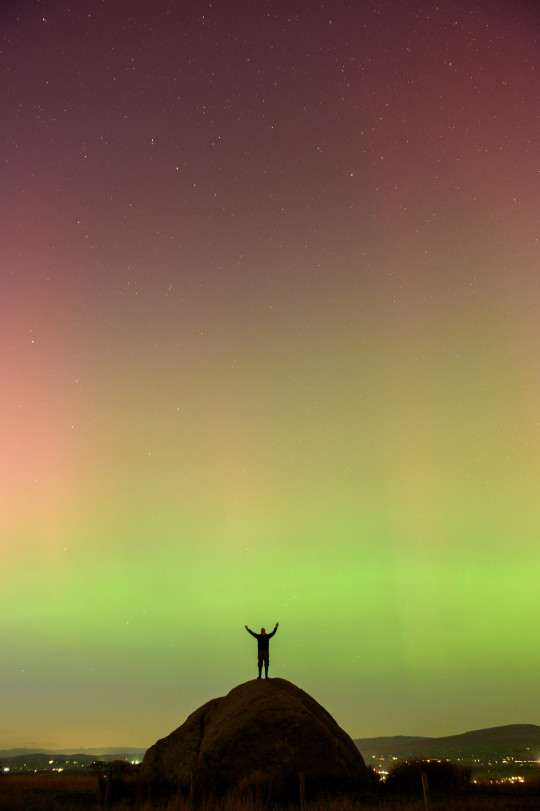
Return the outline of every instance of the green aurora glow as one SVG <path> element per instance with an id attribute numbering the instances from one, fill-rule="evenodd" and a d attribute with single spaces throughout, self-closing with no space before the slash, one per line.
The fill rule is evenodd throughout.
<path id="1" fill-rule="evenodd" d="M 359 37 L 371 55 L 344 90 L 329 66 L 324 84 L 313 86 L 308 35 L 299 51 L 252 22 L 255 43 L 273 41 L 289 78 L 282 92 L 277 62 L 238 80 L 231 44 L 212 49 L 190 34 L 206 30 L 191 4 L 184 20 L 200 85 L 184 87 L 179 113 L 164 75 L 184 76 L 163 2 L 149 30 L 143 6 L 133 11 L 135 31 L 160 31 L 164 46 L 149 54 L 100 5 L 88 35 L 94 43 L 112 27 L 112 63 L 123 84 L 118 91 L 98 65 L 94 92 L 90 57 L 75 55 L 85 29 L 78 16 L 47 3 L 27 13 L 8 43 L 15 102 L 8 109 L 16 143 L 6 160 L 5 266 L 0 283 L 4 313 L 0 539 L 2 746 L 147 746 L 181 724 L 195 707 L 256 675 L 256 649 L 243 627 L 280 626 L 271 644 L 271 675 L 288 678 L 324 705 L 353 737 L 392 734 L 444 735 L 506 723 L 538 723 L 540 505 L 538 218 L 532 167 L 534 22 L 519 5 L 509 29 L 503 12 L 482 1 L 471 18 L 460 2 L 420 29 L 404 8 L 394 21 L 390 10 L 350 23 L 351 4 L 338 0 L 331 34 L 319 14 L 301 20 L 317 41 L 338 50 L 349 72 L 360 57 Z M 404 79 L 378 47 L 391 29 L 394 43 L 433 43 L 422 58 L 403 53 Z M 439 44 L 451 38 L 454 12 L 461 28 L 452 60 Z M 239 157 L 236 109 L 252 139 Z M 33 88 L 49 48 L 49 89 Z M 46 117 L 46 141 L 34 116 L 39 105 L 65 123 Z M 222 12 L 232 26 L 239 8 L 229 1 Z M 130 128 L 108 123 L 124 108 Z M 240 83 L 229 122 L 228 89 Z M 124 65 L 125 53 L 137 60 L 133 80 Z M 287 4 L 278 2 L 274 14 L 288 17 Z M 48 17 L 48 40 L 36 39 Z M 225 145 L 216 158 L 217 128 Z M 124 2 L 104 4 L 120 13 Z"/>

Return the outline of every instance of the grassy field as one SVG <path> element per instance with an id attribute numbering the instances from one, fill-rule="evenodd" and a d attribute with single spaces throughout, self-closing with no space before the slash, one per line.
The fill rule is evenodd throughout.
<path id="1" fill-rule="evenodd" d="M 30 775 L 0 776 L 0 811 L 98 811 L 103 807 L 99 799 L 96 775 Z M 450 798 L 431 798 L 431 811 L 502 811 L 507 808 L 516 811 L 529 811 L 540 808 L 540 793 L 528 790 L 519 785 L 502 790 L 483 788 L 476 789 L 466 796 Z M 423 798 L 409 799 L 394 797 L 380 797 L 361 800 L 348 799 L 306 802 L 304 807 L 305 811 L 417 811 L 426 811 Z M 153 805 L 143 799 L 125 799 L 109 805 L 110 811 L 191 811 L 189 801 L 180 796 Z M 231 798 L 227 800 L 209 801 L 197 804 L 197 811 L 287 811 L 283 806 L 269 806 L 256 802 Z M 299 808 L 298 804 L 289 808 Z"/>
<path id="2" fill-rule="evenodd" d="M 0 811 L 54 811 L 93 811 L 99 807 L 98 802 L 97 779 L 93 774 L 72 776 L 58 774 L 42 775 L 22 774 L 20 775 L 4 775 L 0 777 Z"/>

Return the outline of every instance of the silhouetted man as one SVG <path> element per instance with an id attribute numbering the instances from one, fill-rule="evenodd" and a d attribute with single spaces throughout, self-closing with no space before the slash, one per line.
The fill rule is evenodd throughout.
<path id="1" fill-rule="evenodd" d="M 276 622 L 275 628 L 270 634 L 266 634 L 265 628 L 261 628 L 260 635 L 250 630 L 247 625 L 245 627 L 248 632 L 257 639 L 258 645 L 258 679 L 261 679 L 262 666 L 264 662 L 265 670 L 265 678 L 268 679 L 269 657 L 269 639 L 276 633 L 279 623 Z"/>

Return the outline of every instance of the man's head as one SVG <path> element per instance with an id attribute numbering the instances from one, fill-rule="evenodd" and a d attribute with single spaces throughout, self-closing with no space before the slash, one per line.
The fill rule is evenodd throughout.
<path id="1" fill-rule="evenodd" d="M 265 635 L 266 633 L 265 628 L 261 628 L 261 635 Z"/>

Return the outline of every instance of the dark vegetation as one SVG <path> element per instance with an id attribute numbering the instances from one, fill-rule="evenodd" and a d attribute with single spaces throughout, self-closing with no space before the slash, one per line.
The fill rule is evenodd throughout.
<path id="1" fill-rule="evenodd" d="M 97 763 L 85 774 L 40 774 L 0 775 L 0 811 L 99 811 L 104 808 L 113 811 L 221 811 L 280 811 L 301 807 L 300 790 L 286 802 L 276 803 L 266 783 L 258 781 L 256 774 L 225 797 L 185 796 L 156 790 L 147 783 L 139 768 L 122 761 Z M 426 773 L 428 782 L 431 811 L 495 811 L 506 809 L 522 810 L 540 808 L 540 779 L 517 785 L 470 784 L 470 769 L 456 763 L 417 760 L 396 765 L 385 783 L 381 783 L 376 773 L 370 768 L 371 786 L 363 795 L 352 793 L 337 797 L 312 796 L 307 787 L 303 807 L 304 811 L 359 811 L 373 809 L 380 811 L 422 811 L 426 808 L 423 792 L 421 773 Z"/>
<path id="2" fill-rule="evenodd" d="M 470 787 L 471 777 L 471 768 L 448 761 L 425 761 L 417 759 L 409 762 L 398 763 L 389 774 L 385 786 L 385 791 L 392 794 L 411 795 L 423 792 L 422 785 L 422 773 L 426 774 L 429 791 L 434 794 L 457 795 L 462 794 Z"/>

